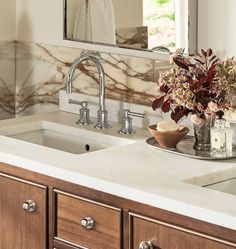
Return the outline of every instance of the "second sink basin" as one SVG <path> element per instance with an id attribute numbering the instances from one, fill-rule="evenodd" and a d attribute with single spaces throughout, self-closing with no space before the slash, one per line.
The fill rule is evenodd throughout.
<path id="1" fill-rule="evenodd" d="M 55 149 L 75 154 L 80 154 L 105 149 L 110 147 L 124 145 L 134 143 L 132 140 L 117 137 L 86 130 L 75 127 L 65 125 L 52 122 L 44 121 L 37 122 L 27 123 L 10 126 L 0 130 L 0 134 L 13 138 Z"/>
<path id="2" fill-rule="evenodd" d="M 215 190 L 222 192 L 227 193 L 234 195 L 236 195 L 236 178 L 232 178 L 232 179 L 225 180 L 223 181 L 208 185 L 204 186 L 204 187 Z"/>

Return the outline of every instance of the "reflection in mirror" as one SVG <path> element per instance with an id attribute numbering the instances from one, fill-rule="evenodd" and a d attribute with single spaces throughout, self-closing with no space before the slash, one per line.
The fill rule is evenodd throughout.
<path id="1" fill-rule="evenodd" d="M 65 17 L 64 22 L 64 39 L 103 44 L 117 47 L 156 51 L 163 51 L 163 47 L 167 48 L 163 52 L 171 52 L 180 47 L 186 48 L 186 51 L 195 51 L 196 45 L 196 24 L 197 0 L 129 0 L 127 4 L 127 0 L 64 0 L 64 13 Z M 189 39 L 191 32 L 191 42 Z"/>

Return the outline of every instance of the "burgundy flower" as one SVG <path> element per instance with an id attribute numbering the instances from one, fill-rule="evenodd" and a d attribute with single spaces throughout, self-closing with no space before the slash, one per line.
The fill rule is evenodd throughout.
<path id="1" fill-rule="evenodd" d="M 194 120 L 199 123 L 200 121 L 195 117 L 204 118 L 211 112 L 219 112 L 219 109 L 223 111 L 228 109 L 230 105 L 229 97 L 232 95 L 232 88 L 236 94 L 236 59 L 228 59 L 225 61 L 220 61 L 213 53 L 212 49 L 204 50 L 202 49 L 191 57 L 187 57 L 183 56 L 183 53 L 176 53 L 171 56 L 171 58 L 175 64 L 174 68 L 160 74 L 159 80 L 160 90 L 163 94 L 153 102 L 152 107 L 155 110 L 160 108 L 163 112 L 167 112 L 171 111 L 171 118 L 177 122 L 185 116 L 186 116 L 190 113 L 194 114 Z"/>

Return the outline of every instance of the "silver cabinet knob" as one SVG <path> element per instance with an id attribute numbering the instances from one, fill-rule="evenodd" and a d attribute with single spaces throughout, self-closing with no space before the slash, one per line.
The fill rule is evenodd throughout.
<path id="1" fill-rule="evenodd" d="M 154 249 L 154 248 L 151 241 L 142 241 L 139 245 L 139 249 Z"/>
<path id="2" fill-rule="evenodd" d="M 82 226 L 87 229 L 90 230 L 92 229 L 95 223 L 93 219 L 91 217 L 87 217 L 81 220 L 81 226 Z"/>
<path id="3" fill-rule="evenodd" d="M 32 200 L 28 200 L 24 202 L 22 206 L 23 210 L 24 210 L 31 213 L 31 212 L 35 212 L 36 210 L 36 202 L 35 204 Z"/>

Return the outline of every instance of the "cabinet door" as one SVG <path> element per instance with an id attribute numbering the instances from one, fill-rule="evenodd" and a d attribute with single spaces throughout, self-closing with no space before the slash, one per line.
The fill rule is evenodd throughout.
<path id="1" fill-rule="evenodd" d="M 45 187 L 29 183 L 15 178 L 11 178 L 0 174 L 0 249 L 46 249 L 46 189 Z"/>
<path id="2" fill-rule="evenodd" d="M 113 207 L 77 196 L 72 195 L 58 191 L 57 191 L 57 218 L 56 216 L 57 223 L 56 240 L 60 240 L 79 248 L 100 249 L 121 249 L 121 209 Z"/>
<path id="3" fill-rule="evenodd" d="M 145 217 L 131 215 L 130 218 L 130 235 L 131 233 L 130 242 L 130 249 L 235 249 L 236 245 L 226 241 L 220 240 L 216 238 L 202 234 L 176 226 L 156 220 L 152 220 Z"/>

